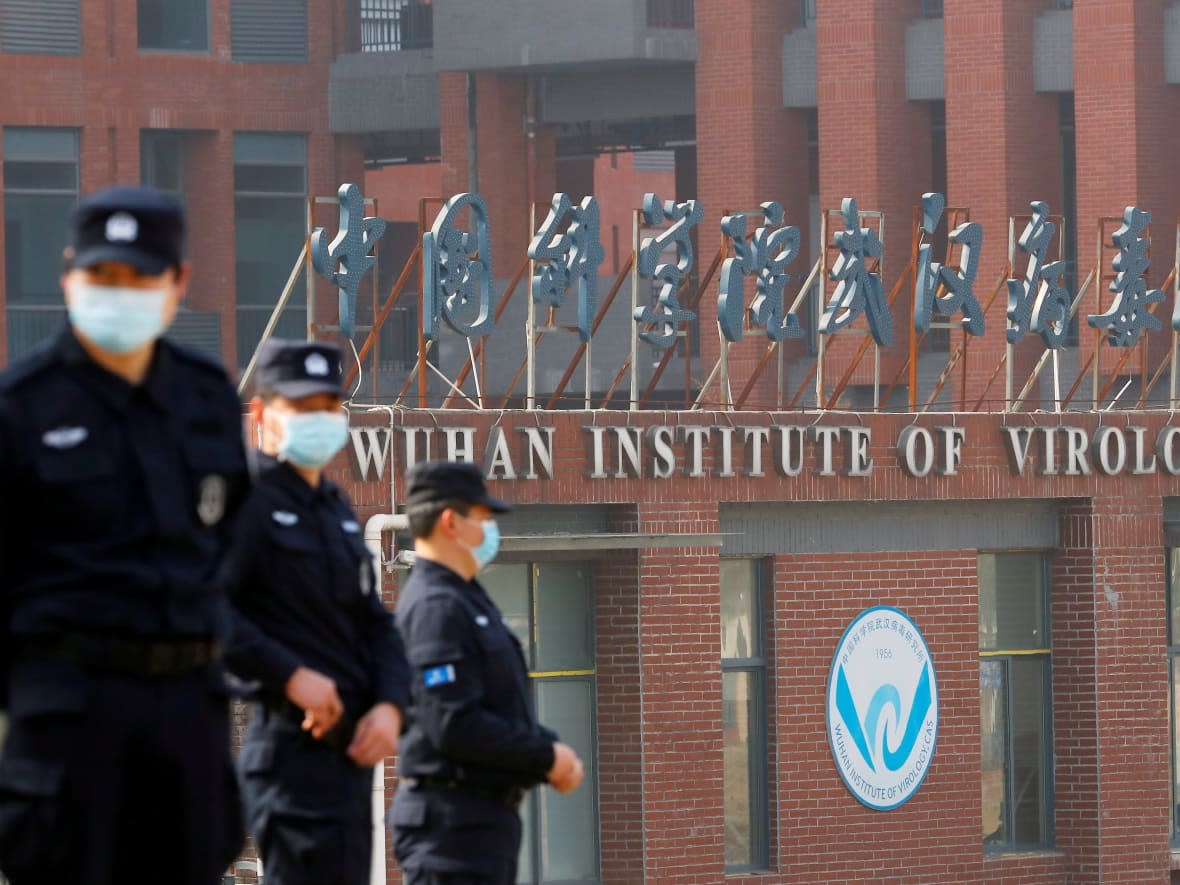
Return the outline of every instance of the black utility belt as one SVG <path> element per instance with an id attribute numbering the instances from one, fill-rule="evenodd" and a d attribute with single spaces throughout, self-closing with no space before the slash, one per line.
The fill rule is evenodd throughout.
<path id="1" fill-rule="evenodd" d="M 527 792 L 525 788 L 518 786 L 504 787 L 438 776 L 427 776 L 415 777 L 405 776 L 398 780 L 410 790 L 429 789 L 458 792 L 493 800 L 515 809 L 519 807 Z"/>
<path id="2" fill-rule="evenodd" d="M 306 715 L 304 711 L 286 699 L 276 700 L 267 698 L 260 703 L 267 719 L 276 719 L 301 728 Z M 320 742 L 341 751 L 346 751 L 350 745 L 355 733 L 356 723 L 345 712 L 337 721 L 333 728 L 320 738 Z M 314 740 L 308 731 L 308 738 Z"/>
<path id="3" fill-rule="evenodd" d="M 192 675 L 205 669 L 221 657 L 220 647 L 212 639 L 166 639 L 147 637 L 116 637 L 74 633 L 66 633 L 39 637 L 22 637 L 17 640 L 18 655 L 64 661 L 90 671 L 153 678 L 172 678 Z"/>

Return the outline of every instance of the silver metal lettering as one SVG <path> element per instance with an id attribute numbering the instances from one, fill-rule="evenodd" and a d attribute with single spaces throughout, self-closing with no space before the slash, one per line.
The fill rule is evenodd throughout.
<path id="1" fill-rule="evenodd" d="M 1129 430 L 1134 434 L 1135 440 L 1134 449 L 1135 459 L 1132 475 L 1146 475 L 1156 472 L 1157 462 L 1155 455 L 1150 449 L 1146 440 L 1147 428 L 1143 427 L 1130 427 Z M 1150 462 L 1146 459 L 1150 454 Z"/>
<path id="2" fill-rule="evenodd" d="M 845 448 L 845 476 L 870 476 L 873 464 L 872 460 L 868 453 L 868 449 L 871 439 L 871 429 L 867 427 L 846 427 Z"/>
<path id="3" fill-rule="evenodd" d="M 528 468 L 522 477 L 526 479 L 538 479 L 537 467 L 538 463 L 548 479 L 553 479 L 554 475 L 553 464 L 553 428 L 528 427 L 517 430 L 525 436 L 527 443 L 527 454 Z"/>
<path id="4" fill-rule="evenodd" d="M 675 469 L 675 455 L 671 446 L 673 439 L 672 428 L 661 425 L 648 428 L 645 434 L 647 438 L 649 448 L 653 451 L 652 466 L 652 474 L 654 478 L 665 479 L 671 477 Z"/>
<path id="5" fill-rule="evenodd" d="M 606 478 L 604 452 L 604 443 L 603 438 L 607 428 L 592 426 L 583 428 L 591 433 L 591 451 L 593 468 L 589 475 L 590 479 L 601 479 Z"/>
<path id="6" fill-rule="evenodd" d="M 830 476 L 835 475 L 833 464 L 833 455 L 834 445 L 840 434 L 842 428 L 827 426 L 816 426 L 809 429 L 813 440 L 820 444 L 819 463 L 816 471 L 817 475 Z"/>
<path id="7" fill-rule="evenodd" d="M 1165 472 L 1171 475 L 1180 475 L 1180 451 L 1177 451 L 1176 441 L 1180 436 L 1180 427 L 1165 427 L 1160 430 L 1156 438 L 1155 452 Z"/>
<path id="8" fill-rule="evenodd" d="M 405 462 L 407 468 L 421 460 L 429 460 L 431 456 L 434 428 L 404 428 L 406 457 Z M 417 444 L 417 437 L 419 433 L 424 437 L 423 454 L 419 459 Z"/>
<path id="9" fill-rule="evenodd" d="M 897 448 L 903 469 L 912 476 L 919 478 L 925 477 L 932 471 L 935 461 L 935 451 L 932 434 L 925 428 L 914 425 L 910 425 L 902 430 L 898 439 Z M 918 449 L 920 443 L 922 450 L 922 462 L 918 462 Z"/>
<path id="10" fill-rule="evenodd" d="M 1002 440 L 1009 459 L 1010 469 L 1016 476 L 1023 476 L 1031 443 L 1034 428 L 1004 426 L 1000 428 L 1004 433 Z"/>
<path id="11" fill-rule="evenodd" d="M 1082 475 L 1090 475 L 1092 471 L 1086 455 L 1088 437 L 1084 429 L 1075 427 L 1063 427 L 1066 434 L 1066 460 L 1065 475 L 1073 476 Z"/>
<path id="12" fill-rule="evenodd" d="M 966 434 L 966 428 L 951 426 L 952 427 L 943 426 L 934 428 L 943 435 L 943 457 L 938 471 L 941 475 L 950 476 L 957 476 L 962 457 L 962 447 Z"/>
<path id="13" fill-rule="evenodd" d="M 805 434 L 805 428 L 801 426 L 790 426 L 776 425 L 774 429 L 778 431 L 775 462 L 776 470 L 786 477 L 796 477 L 802 472 L 804 461 L 803 453 Z"/>
<path id="14" fill-rule="evenodd" d="M 683 438 L 690 448 L 689 455 L 689 464 L 685 470 L 687 476 L 700 478 L 704 476 L 703 463 L 703 448 L 704 442 L 708 437 L 710 431 L 709 427 L 693 425 L 684 425 L 679 428 Z"/>
<path id="15" fill-rule="evenodd" d="M 764 477 L 764 473 L 762 463 L 764 446 L 769 442 L 770 429 L 763 427 L 743 427 L 743 443 L 749 443 L 749 457 L 746 475 L 750 477 Z"/>
<path id="16" fill-rule="evenodd" d="M 349 429 L 356 462 L 358 478 L 362 481 L 368 481 L 371 469 L 376 473 L 375 479 L 381 481 L 390 451 L 392 434 L 388 429 L 371 427 Z"/>
<path id="17" fill-rule="evenodd" d="M 506 436 L 502 427 L 497 426 L 492 428 L 486 448 L 483 464 L 484 476 L 489 479 L 516 479 L 516 472 L 512 460 Z"/>
<path id="18" fill-rule="evenodd" d="M 1096 465 L 1101 472 L 1107 475 L 1115 475 L 1121 472 L 1125 467 L 1127 454 L 1126 442 L 1119 428 L 1107 426 L 1098 429 L 1092 437 L 1091 449 Z M 1112 461 L 1109 440 L 1115 439 L 1115 450 L 1117 457 Z"/>
<path id="19" fill-rule="evenodd" d="M 616 462 L 617 468 L 613 475 L 617 478 L 626 478 L 630 475 L 636 478 L 642 478 L 642 434 L 640 428 L 616 427 L 613 429 L 616 436 L 617 454 Z M 624 464 L 629 464 L 631 472 L 629 475 Z"/>
<path id="20" fill-rule="evenodd" d="M 446 438 L 446 456 L 448 460 L 461 460 L 474 462 L 474 438 L 475 430 L 471 428 L 442 428 Z"/>
<path id="21" fill-rule="evenodd" d="M 715 471 L 717 476 L 726 478 L 735 476 L 732 464 L 733 439 L 735 428 L 730 426 L 720 426 L 713 428 L 720 436 L 720 458 L 715 460 Z"/>

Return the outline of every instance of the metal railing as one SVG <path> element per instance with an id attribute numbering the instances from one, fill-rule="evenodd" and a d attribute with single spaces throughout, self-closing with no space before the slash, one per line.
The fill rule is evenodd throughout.
<path id="1" fill-rule="evenodd" d="M 433 44 L 433 7 L 431 3 L 414 0 L 350 0 L 350 51 L 381 52 L 431 48 Z"/>
<path id="2" fill-rule="evenodd" d="M 651 28 L 687 29 L 694 29 L 694 0 L 647 0 L 647 25 Z"/>

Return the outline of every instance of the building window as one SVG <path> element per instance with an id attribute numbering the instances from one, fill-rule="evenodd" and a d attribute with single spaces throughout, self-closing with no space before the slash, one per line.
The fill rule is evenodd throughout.
<path id="1" fill-rule="evenodd" d="M 239 367 L 245 367 L 260 341 L 263 330 L 296 265 L 307 236 L 307 154 L 304 134 L 236 133 L 234 141 L 235 234 L 237 315 L 237 353 Z M 292 294 L 275 330 L 276 336 L 299 339 L 306 337 L 307 325 L 304 276 L 301 272 L 295 278 Z"/>
<path id="2" fill-rule="evenodd" d="M 184 201 L 184 136 L 182 132 L 165 130 L 142 130 L 141 135 L 141 180 L 143 184 L 150 186 L 179 200 Z"/>
<path id="3" fill-rule="evenodd" d="M 1046 557 L 1040 552 L 981 553 L 978 563 L 979 587 L 980 688 L 982 751 L 982 836 L 986 849 L 1006 851 L 1046 847 L 1052 844 L 1051 651 L 1048 630 L 1048 570 Z"/>
<path id="4" fill-rule="evenodd" d="M 816 21 L 817 7 L 817 0 L 799 0 L 799 6 L 800 10 L 799 17 L 799 27 L 813 27 Z"/>
<path id="5" fill-rule="evenodd" d="M 433 48 L 433 6 L 431 0 L 354 0 L 358 5 L 356 9 L 356 20 L 359 25 L 358 49 L 363 52 L 383 52 Z"/>
<path id="6" fill-rule="evenodd" d="M 765 631 L 763 609 L 763 583 L 760 561 L 751 559 L 722 559 L 720 567 L 725 851 L 726 872 L 736 872 L 768 868 L 768 798 Z"/>
<path id="7" fill-rule="evenodd" d="M 138 46 L 141 50 L 184 52 L 208 52 L 209 45 L 208 0 L 137 0 Z"/>
<path id="8" fill-rule="evenodd" d="M 233 61 L 241 62 L 284 63 L 301 63 L 307 60 L 308 25 L 307 0 L 233 0 L 231 7 L 231 49 Z"/>
<path id="9" fill-rule="evenodd" d="M 3 135 L 4 162 L 5 278 L 8 324 L 8 358 L 20 356 L 60 327 L 65 312 L 59 283 L 63 250 L 68 245 L 69 216 L 79 192 L 79 137 L 76 129 L 4 128 Z"/>
<path id="10" fill-rule="evenodd" d="M 81 17 L 80 0 L 0 0 L 0 51 L 13 54 L 78 55 L 81 51 Z"/>
<path id="11" fill-rule="evenodd" d="M 566 796 L 551 790 L 532 790 L 522 809 L 523 834 L 517 882 L 538 885 L 545 883 L 594 883 L 598 881 L 597 812 L 594 607 L 591 564 L 584 562 L 552 562 L 528 564 L 496 564 L 481 573 L 480 579 L 521 644 L 528 668 L 539 722 L 551 728 L 580 755 L 586 768 L 582 788 Z"/>
<path id="12" fill-rule="evenodd" d="M 1168 548 L 1167 560 L 1168 649 L 1170 693 L 1170 724 L 1172 748 L 1171 754 L 1172 808 L 1172 845 L 1180 845 L 1180 693 L 1180 616 L 1180 548 Z"/>

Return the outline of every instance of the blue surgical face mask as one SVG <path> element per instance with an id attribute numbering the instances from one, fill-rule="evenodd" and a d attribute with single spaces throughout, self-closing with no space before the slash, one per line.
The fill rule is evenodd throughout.
<path id="1" fill-rule="evenodd" d="M 118 355 L 131 352 L 159 338 L 165 330 L 164 313 L 169 293 L 167 289 L 149 289 L 103 286 L 74 281 L 70 286 L 68 313 L 70 322 L 75 329 L 101 349 Z"/>
<path id="2" fill-rule="evenodd" d="M 489 518 L 480 522 L 483 533 L 483 539 L 479 545 L 468 548 L 476 562 L 477 572 L 480 571 L 493 561 L 498 552 L 501 538 L 499 529 L 496 520 Z"/>
<path id="3" fill-rule="evenodd" d="M 302 413 L 280 413 L 278 417 L 282 430 L 282 438 L 278 445 L 277 452 L 280 459 L 304 468 L 318 468 L 324 465 L 341 450 L 348 440 L 348 418 L 341 411 L 315 411 Z"/>

